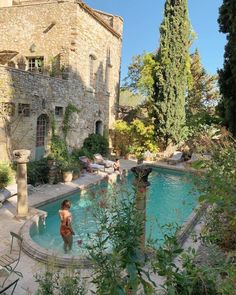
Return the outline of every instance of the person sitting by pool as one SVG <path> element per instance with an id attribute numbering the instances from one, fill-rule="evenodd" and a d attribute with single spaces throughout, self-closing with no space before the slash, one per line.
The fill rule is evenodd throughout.
<path id="1" fill-rule="evenodd" d="M 61 209 L 59 211 L 59 215 L 61 220 L 60 233 L 64 242 L 64 251 L 67 252 L 67 251 L 72 249 L 73 238 L 74 232 L 71 225 L 72 220 L 72 216 L 69 210 L 71 206 L 71 204 L 68 200 L 64 200 L 61 205 Z"/>
<path id="2" fill-rule="evenodd" d="M 118 171 L 120 175 L 121 173 L 121 171 L 119 159 L 117 158 L 114 163 L 113 165 L 114 171 L 114 172 Z"/>

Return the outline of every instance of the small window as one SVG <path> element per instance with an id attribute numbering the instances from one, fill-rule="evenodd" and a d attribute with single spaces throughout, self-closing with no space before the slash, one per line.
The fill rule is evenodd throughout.
<path id="1" fill-rule="evenodd" d="M 32 71 L 33 72 L 37 71 L 38 72 L 42 72 L 43 68 L 43 66 L 44 58 L 42 57 L 27 57 L 28 65 L 28 71 Z"/>
<path id="2" fill-rule="evenodd" d="M 62 117 L 63 115 L 63 107 L 56 106 L 55 109 L 55 115 L 59 117 Z"/>
<path id="3" fill-rule="evenodd" d="M 15 105 L 14 103 L 6 102 L 1 102 L 0 105 L 0 115 L 3 116 L 14 116 L 15 112 Z"/>
<path id="4" fill-rule="evenodd" d="M 97 122 L 96 120 L 95 127 L 95 133 L 98 134 L 103 135 L 103 125 L 102 121 L 98 120 Z"/>
<path id="5" fill-rule="evenodd" d="M 25 117 L 29 117 L 30 115 L 30 104 L 23 104 L 19 103 L 18 106 L 18 114 L 21 114 Z"/>

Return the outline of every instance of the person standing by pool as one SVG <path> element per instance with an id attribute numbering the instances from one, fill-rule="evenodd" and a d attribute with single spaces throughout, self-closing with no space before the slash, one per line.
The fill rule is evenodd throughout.
<path id="1" fill-rule="evenodd" d="M 74 232 L 71 225 L 72 220 L 72 216 L 69 210 L 71 206 L 71 204 L 68 200 L 64 200 L 61 204 L 61 209 L 59 210 L 59 214 L 61 221 L 60 229 L 60 233 L 64 242 L 64 251 L 67 252 L 67 251 L 72 249 L 73 238 Z"/>

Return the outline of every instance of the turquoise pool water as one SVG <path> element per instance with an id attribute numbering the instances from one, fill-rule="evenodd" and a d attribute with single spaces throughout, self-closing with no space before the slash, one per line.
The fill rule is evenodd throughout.
<path id="1" fill-rule="evenodd" d="M 146 227 L 146 234 L 147 238 L 151 237 L 152 239 L 161 241 L 165 232 L 161 227 L 166 224 L 175 224 L 182 225 L 196 206 L 197 204 L 198 193 L 194 187 L 193 176 L 190 174 L 167 169 L 158 168 L 154 168 L 149 176 L 150 186 L 148 192 L 146 214 L 147 218 Z M 85 250 L 84 246 L 88 241 L 88 233 L 92 235 L 96 230 L 96 224 L 92 215 L 91 202 L 87 197 L 91 198 L 91 195 L 96 196 L 103 193 L 105 189 L 110 189 L 110 185 L 105 182 L 95 186 L 88 192 L 81 192 L 60 199 L 56 201 L 40 207 L 40 208 L 48 213 L 45 224 L 40 223 L 38 228 L 34 227 L 31 231 L 31 237 L 36 243 L 45 248 L 50 249 L 59 253 L 63 253 L 63 242 L 59 232 L 60 224 L 58 213 L 61 202 L 65 199 L 69 199 L 72 204 L 71 210 L 73 217 L 73 228 L 75 232 L 72 254 L 84 254 Z M 132 174 L 128 174 L 127 183 L 122 185 L 128 185 L 130 188 L 133 181 Z M 78 246 L 77 242 L 78 238 L 83 240 L 82 245 Z"/>

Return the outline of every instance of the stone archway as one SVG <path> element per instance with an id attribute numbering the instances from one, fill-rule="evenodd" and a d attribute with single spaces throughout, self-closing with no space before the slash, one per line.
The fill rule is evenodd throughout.
<path id="1" fill-rule="evenodd" d="M 36 142 L 35 159 L 37 160 L 39 160 L 44 157 L 48 131 L 49 120 L 48 116 L 46 114 L 42 114 L 37 118 L 36 135 Z"/>
<path id="2" fill-rule="evenodd" d="M 99 121 L 96 121 L 95 126 L 95 133 L 98 134 L 103 135 L 103 124 L 101 120 L 97 120 Z"/>

